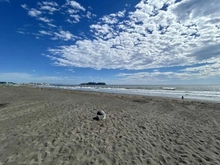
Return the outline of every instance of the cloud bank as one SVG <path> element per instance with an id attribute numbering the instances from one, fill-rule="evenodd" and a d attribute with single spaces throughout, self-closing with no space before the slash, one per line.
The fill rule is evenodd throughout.
<path id="1" fill-rule="evenodd" d="M 42 76 L 35 74 L 31 74 L 20 72 L 9 72 L 5 73 L 0 73 L 0 79 L 1 79 L 8 82 L 24 83 L 34 82 L 51 83 L 61 83 L 72 84 L 72 82 L 74 82 L 79 81 L 80 83 L 80 78 L 76 77 L 70 77 L 72 76 L 67 77 L 61 76 Z M 34 70 L 33 72 L 35 72 Z"/>
<path id="2" fill-rule="evenodd" d="M 90 32 L 89 36 L 82 38 L 76 36 L 69 31 L 65 31 L 61 29 L 57 32 L 39 32 L 43 35 L 50 35 L 52 39 L 62 40 L 66 41 L 70 40 L 74 40 L 73 44 L 69 45 L 64 45 L 54 48 L 49 48 L 47 57 L 51 59 L 57 66 L 93 68 L 98 70 L 103 69 L 111 69 L 142 70 L 153 68 L 164 68 L 176 66 L 192 66 L 175 72 L 138 72 L 134 74 L 130 74 L 122 73 L 116 76 L 121 77 L 133 78 L 131 76 L 140 77 L 159 77 L 166 76 L 173 78 L 186 79 L 219 76 L 220 70 L 220 5 L 219 0 L 214 0 L 210 1 L 204 0 L 184 0 L 180 1 L 172 0 L 163 0 L 159 1 L 147 0 L 141 0 L 135 7 L 133 11 L 128 11 L 126 8 L 118 12 L 103 16 L 96 22 L 89 25 Z M 49 24 L 53 22 L 52 18 L 47 20 L 42 15 L 43 11 L 58 12 L 63 12 L 69 16 L 67 20 L 70 24 L 79 23 L 83 15 L 78 13 L 84 12 L 84 17 L 90 18 L 92 14 L 87 11 L 87 9 L 75 1 L 67 0 L 65 4 L 61 6 L 48 4 L 44 3 L 40 4 L 38 9 L 29 8 L 23 5 L 22 7 L 27 10 L 29 15 Z"/>
<path id="3" fill-rule="evenodd" d="M 156 68 L 176 66 L 192 65 L 200 63 L 213 62 L 219 61 L 220 51 L 219 47 L 220 41 L 220 15 L 219 11 L 220 5 L 217 0 L 211 2 L 203 0 L 192 0 L 194 1 L 184 0 L 175 4 L 175 0 L 153 1 L 148 1 L 142 0 L 135 6 L 135 10 L 129 13 L 125 16 L 125 11 L 121 11 L 117 13 L 103 16 L 98 23 L 90 25 L 91 32 L 94 38 L 92 39 L 77 40 L 74 45 L 66 46 L 65 45 L 54 49 L 49 49 L 52 58 L 56 63 L 58 65 L 65 66 L 88 67 L 96 69 L 100 69 L 104 68 L 111 69 L 119 69 L 138 70 L 150 68 Z"/>

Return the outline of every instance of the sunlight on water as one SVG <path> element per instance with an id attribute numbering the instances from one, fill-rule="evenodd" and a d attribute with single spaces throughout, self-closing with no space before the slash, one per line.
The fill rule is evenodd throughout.
<path id="1" fill-rule="evenodd" d="M 128 94 L 142 95 L 149 96 L 160 96 L 165 97 L 180 98 L 183 96 L 187 99 L 205 100 L 210 101 L 215 101 L 220 102 L 220 85 L 181 85 L 165 86 L 161 86 L 157 85 L 153 86 L 148 85 L 144 86 L 132 85 L 133 86 L 125 85 L 112 85 L 108 86 L 42 86 L 45 87 L 52 88 L 56 88 L 72 90 L 92 91 L 101 92 L 113 93 Z"/>

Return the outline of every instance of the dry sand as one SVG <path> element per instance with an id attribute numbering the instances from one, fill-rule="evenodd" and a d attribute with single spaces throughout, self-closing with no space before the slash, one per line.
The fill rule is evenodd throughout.
<path id="1" fill-rule="evenodd" d="M 210 103 L 206 102 L 174 100 L 170 99 L 138 96 L 94 93 L 90 92 L 68 91 L 62 90 L 46 89 L 40 90 L 36 88 L 20 87 L 4 87 L 0 86 L 0 164 L 12 164 L 16 165 L 25 164 L 43 164 L 48 165 L 65 164 L 82 165 L 80 164 L 123 165 L 142 164 L 153 165 L 162 164 L 171 165 L 190 164 L 195 165 L 199 164 L 210 165 L 215 165 L 220 164 L 220 103 Z M 102 121 L 93 120 L 97 111 L 103 109 L 107 114 L 107 119 Z"/>

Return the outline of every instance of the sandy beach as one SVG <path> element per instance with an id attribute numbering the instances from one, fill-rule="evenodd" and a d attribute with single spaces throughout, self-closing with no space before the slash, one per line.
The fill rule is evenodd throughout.
<path id="1" fill-rule="evenodd" d="M 171 99 L 150 97 L 88 92 L 73 91 L 52 89 L 43 89 L 24 87 L 6 87 L 0 86 L 0 165 L 64 165 L 72 164 L 75 165 L 99 164 L 104 165 L 133 165 L 137 164 L 152 165 L 178 165 L 182 164 L 193 165 L 220 165 L 220 103 L 203 102 L 177 99 Z M 95 117 L 98 110 L 104 110 L 107 114 L 107 120 L 98 121 L 93 119 Z"/>

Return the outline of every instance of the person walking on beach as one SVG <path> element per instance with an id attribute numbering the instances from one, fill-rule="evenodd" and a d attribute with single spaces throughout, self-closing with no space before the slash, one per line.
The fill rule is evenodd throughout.
<path id="1" fill-rule="evenodd" d="M 184 98 L 184 96 L 182 96 L 182 101 Z"/>

